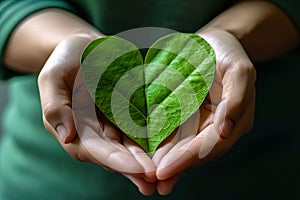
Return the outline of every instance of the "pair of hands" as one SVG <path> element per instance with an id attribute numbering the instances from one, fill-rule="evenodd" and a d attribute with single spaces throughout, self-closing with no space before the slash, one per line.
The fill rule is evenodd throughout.
<path id="1" fill-rule="evenodd" d="M 240 44 L 234 36 L 224 31 L 215 29 L 200 31 L 199 35 L 208 41 L 216 52 L 217 63 L 215 80 L 208 96 L 197 112 L 163 142 L 151 158 L 135 143 L 117 129 L 99 112 L 95 108 L 94 104 L 86 91 L 80 75 L 80 56 L 83 50 L 91 40 L 88 36 L 79 35 L 62 41 L 52 53 L 40 74 L 38 80 L 45 127 L 60 143 L 67 152 L 77 160 L 91 162 L 113 171 L 121 173 L 133 182 L 143 194 L 150 195 L 157 189 L 160 194 L 169 194 L 182 173 L 192 167 L 198 166 L 215 159 L 225 153 L 237 140 L 240 136 L 249 131 L 252 127 L 254 115 L 255 89 L 255 70 L 250 60 Z"/>

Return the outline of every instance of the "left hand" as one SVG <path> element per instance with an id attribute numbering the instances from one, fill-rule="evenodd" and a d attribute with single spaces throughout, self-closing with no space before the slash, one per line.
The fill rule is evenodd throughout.
<path id="1" fill-rule="evenodd" d="M 77 160 L 96 164 L 110 171 L 121 173 L 135 184 L 143 194 L 148 195 L 152 194 L 155 189 L 155 171 L 156 167 L 143 149 L 124 135 L 97 110 L 93 101 L 86 89 L 80 71 L 80 56 L 82 51 L 93 38 L 89 36 L 77 35 L 66 39 L 59 43 L 48 59 L 45 65 L 39 74 L 38 83 L 40 93 L 44 124 L 49 133 L 53 135 L 68 154 Z"/>
<path id="2" fill-rule="evenodd" d="M 154 164 L 158 165 L 156 174 L 158 179 L 157 188 L 158 192 L 162 194 L 169 194 L 182 173 L 190 168 L 204 164 L 219 157 L 229 150 L 240 137 L 252 128 L 254 119 L 255 97 L 255 88 L 256 72 L 253 65 L 239 42 L 234 36 L 227 32 L 216 29 L 211 30 L 207 29 L 198 34 L 208 41 L 215 51 L 216 55 L 216 73 L 214 82 L 208 96 L 205 101 L 201 106 L 199 112 L 193 115 L 166 140 L 160 146 L 153 157 Z"/>

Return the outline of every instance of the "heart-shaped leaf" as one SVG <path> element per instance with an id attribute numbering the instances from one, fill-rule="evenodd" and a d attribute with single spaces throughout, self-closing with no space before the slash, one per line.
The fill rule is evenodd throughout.
<path id="1" fill-rule="evenodd" d="M 97 106 L 107 118 L 128 136 L 142 146 L 148 153 L 153 154 L 160 143 L 169 136 L 172 132 L 197 111 L 204 100 L 213 82 L 215 71 L 215 54 L 213 50 L 207 42 L 196 34 L 173 33 L 159 39 L 150 46 L 144 59 L 140 50 L 132 43 L 119 37 L 113 36 L 108 36 L 97 39 L 90 43 L 83 53 L 81 59 L 81 63 L 84 81 L 91 96 Z"/>

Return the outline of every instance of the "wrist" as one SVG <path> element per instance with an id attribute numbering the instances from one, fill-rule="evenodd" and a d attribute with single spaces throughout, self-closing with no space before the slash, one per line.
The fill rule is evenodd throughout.
<path id="1" fill-rule="evenodd" d="M 53 51 L 62 43 L 66 42 L 67 41 L 76 41 L 76 39 L 83 40 L 87 42 L 87 44 L 92 41 L 103 36 L 101 33 L 95 32 L 93 30 L 85 29 L 86 30 L 81 30 L 75 31 L 70 33 L 56 38 L 50 42 L 46 43 L 45 46 L 39 48 L 44 49 L 45 53 L 48 55 L 43 57 L 46 57 L 48 60 L 48 58 Z"/>
<path id="2" fill-rule="evenodd" d="M 63 10 L 57 9 L 45 9 L 30 16 L 17 26 L 7 43 L 4 55 L 4 62 L 6 65 L 14 70 L 33 73 L 39 72 L 54 49 L 63 41 L 69 38 L 80 36 L 88 38 L 91 40 L 98 37 L 101 37 L 101 33 L 93 27 L 75 15 Z"/>
<path id="3" fill-rule="evenodd" d="M 45 46 L 41 47 L 41 48 L 51 52 L 62 42 L 71 38 L 77 38 L 75 37 L 84 38 L 91 41 L 100 37 L 103 37 L 104 35 L 88 24 L 83 24 L 79 27 L 73 27 L 68 30 L 67 28 L 59 33 L 57 33 L 50 35 L 51 39 L 47 41 L 45 39 Z"/>
<path id="4" fill-rule="evenodd" d="M 210 45 L 219 47 L 224 46 L 224 48 L 228 48 L 228 46 L 225 47 L 224 44 L 225 44 L 224 41 L 235 41 L 235 47 L 237 43 L 242 48 L 243 48 L 239 40 L 235 35 L 228 31 L 218 27 L 209 27 L 207 26 L 201 29 L 197 32 L 195 33 L 207 41 Z"/>
<path id="5" fill-rule="evenodd" d="M 281 9 L 269 2 L 263 1 L 242 1 L 219 15 L 203 28 L 203 30 L 213 30 L 213 29 L 226 32 L 234 36 L 241 44 L 253 62 L 254 61 L 261 61 L 271 59 L 291 51 L 299 45 L 300 39 L 298 31 L 287 15 Z"/>

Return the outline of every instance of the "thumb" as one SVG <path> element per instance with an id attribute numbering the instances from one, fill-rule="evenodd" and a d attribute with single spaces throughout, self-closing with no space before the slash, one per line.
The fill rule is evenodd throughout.
<path id="1" fill-rule="evenodd" d="M 68 143 L 73 141 L 76 135 L 76 131 L 72 106 L 72 95 L 75 79 L 80 66 L 80 56 L 84 48 L 91 40 L 91 38 L 83 36 L 75 36 L 62 41 L 54 50 L 41 71 L 39 75 L 38 82 L 44 122 L 46 129 L 55 137 L 63 143 Z"/>
<path id="2" fill-rule="evenodd" d="M 236 69 L 229 69 L 224 74 L 222 82 L 223 88 L 222 95 L 222 99 L 217 107 L 214 118 L 214 125 L 216 130 L 221 137 L 226 138 L 230 136 L 236 124 L 240 119 L 246 111 L 255 85 L 256 73 L 254 67 L 251 65 L 240 65 L 232 67 Z"/>
<path id="3" fill-rule="evenodd" d="M 74 52 L 71 57 L 69 53 L 72 49 L 70 43 L 73 44 L 69 41 L 67 41 L 59 44 L 53 52 L 47 61 L 40 73 L 38 79 L 38 84 L 43 115 L 43 119 L 45 127 L 53 136 L 63 143 L 68 143 L 74 140 L 76 135 L 76 131 L 72 108 L 72 91 L 75 78 L 77 72 L 79 68 L 80 63 L 79 59 L 80 51 Z"/>
<path id="4" fill-rule="evenodd" d="M 50 78 L 46 79 L 42 75 L 39 78 L 39 84 L 40 96 L 42 108 L 43 119 L 45 127 L 52 135 L 62 143 L 68 143 L 74 140 L 76 135 L 76 130 L 74 121 L 73 116 L 73 112 L 71 106 L 71 100 L 70 96 L 71 92 L 69 92 L 60 85 L 59 80 L 54 80 Z"/>

